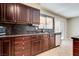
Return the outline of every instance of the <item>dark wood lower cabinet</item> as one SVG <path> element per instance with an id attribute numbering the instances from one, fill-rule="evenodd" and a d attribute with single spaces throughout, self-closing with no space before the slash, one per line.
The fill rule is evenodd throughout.
<path id="1" fill-rule="evenodd" d="M 54 48 L 55 46 L 55 41 L 54 36 L 51 36 L 49 40 L 49 48 Z"/>
<path id="2" fill-rule="evenodd" d="M 15 37 L 14 48 L 14 55 L 17 56 L 30 56 L 31 54 L 31 42 L 30 37 L 17 37 L 16 39 Z"/>
<path id="3" fill-rule="evenodd" d="M 1 38 L 0 43 L 0 55 L 5 56 L 11 56 L 12 54 L 12 41 L 10 39 L 12 38 Z"/>
<path id="4" fill-rule="evenodd" d="M 46 35 L 38 35 L 24 36 L 14 37 L 10 37 L 6 38 L 8 37 L 4 38 L 0 38 L 0 55 L 5 56 L 31 56 L 36 55 L 40 53 L 49 49 L 50 49 L 49 46 L 49 42 L 50 44 L 49 39 L 49 35 L 45 34 Z"/>
<path id="5" fill-rule="evenodd" d="M 73 56 L 79 56 L 79 39 L 73 39 Z"/>
<path id="6" fill-rule="evenodd" d="M 0 57 L 2 54 L 2 41 L 0 39 Z"/>
<path id="7" fill-rule="evenodd" d="M 36 40 L 38 41 L 32 41 L 32 55 L 35 55 L 41 52 L 41 40 Z"/>
<path id="8" fill-rule="evenodd" d="M 48 50 L 49 48 L 49 36 L 47 35 L 43 35 L 42 42 L 42 51 Z"/>
<path id="9" fill-rule="evenodd" d="M 11 55 L 11 44 L 10 40 L 3 40 L 3 56 L 6 56 Z"/>

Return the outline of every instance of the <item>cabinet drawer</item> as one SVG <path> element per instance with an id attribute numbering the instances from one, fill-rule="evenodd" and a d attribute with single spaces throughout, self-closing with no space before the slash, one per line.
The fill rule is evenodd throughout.
<path id="1" fill-rule="evenodd" d="M 15 43 L 13 44 L 18 45 L 18 44 L 22 45 L 24 41 L 15 41 Z"/>
<path id="2" fill-rule="evenodd" d="M 17 47 L 16 49 L 15 47 L 15 52 L 19 52 L 23 51 L 23 48 L 21 47 Z"/>
<path id="3" fill-rule="evenodd" d="M 76 41 L 72 43 L 76 46 L 79 46 L 79 41 Z"/>
<path id="4" fill-rule="evenodd" d="M 23 56 L 24 55 L 23 52 L 24 51 L 20 52 L 15 52 L 15 56 Z"/>
<path id="5" fill-rule="evenodd" d="M 38 40 L 37 36 L 35 35 L 33 36 L 29 37 L 33 40 L 31 41 Z"/>
<path id="6" fill-rule="evenodd" d="M 75 49 L 74 48 L 73 53 L 75 56 L 79 56 L 79 49 Z"/>
<path id="7" fill-rule="evenodd" d="M 31 54 L 31 50 L 29 48 L 25 48 L 23 52 L 24 56 L 30 56 Z"/>

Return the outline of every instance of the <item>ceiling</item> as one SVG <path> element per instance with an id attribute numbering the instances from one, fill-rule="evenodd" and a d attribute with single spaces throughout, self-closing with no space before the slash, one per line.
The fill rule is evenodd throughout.
<path id="1" fill-rule="evenodd" d="M 67 17 L 65 18 L 78 17 L 79 15 L 79 3 L 41 3 L 40 5 L 45 8 L 46 8 L 51 11 L 62 16 Z"/>

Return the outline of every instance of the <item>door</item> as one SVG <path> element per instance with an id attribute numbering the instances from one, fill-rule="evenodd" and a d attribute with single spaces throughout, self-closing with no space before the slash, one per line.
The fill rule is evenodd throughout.
<path id="1" fill-rule="evenodd" d="M 24 41 L 24 51 L 23 52 L 24 56 L 31 56 L 31 40 L 29 36 L 27 37 L 23 37 Z"/>
<path id="2" fill-rule="evenodd" d="M 17 37 L 15 38 L 14 47 L 14 52 L 15 56 L 30 56 L 31 54 L 31 43 L 29 35 L 28 37 Z"/>
<path id="3" fill-rule="evenodd" d="M 22 4 L 19 4 L 19 2 L 16 6 L 16 22 L 19 23 L 25 24 L 23 23 L 27 24 L 30 23 L 30 19 L 29 21 L 30 16 L 29 11 L 30 13 L 30 8 Z"/>
<path id="4" fill-rule="evenodd" d="M 3 50 L 2 48 L 3 54 L 3 56 L 10 56 L 11 54 L 11 42 L 10 38 L 6 38 L 4 39 L 3 40 L 2 44 L 3 46 Z"/>
<path id="5" fill-rule="evenodd" d="M 24 45 L 24 41 L 23 37 L 16 37 L 14 43 L 14 55 L 17 56 L 23 56 L 24 54 L 23 55 Z"/>
<path id="6" fill-rule="evenodd" d="M 5 11 L 5 7 L 7 7 L 3 4 L 5 3 L 0 3 L 0 22 L 3 22 L 5 19 L 5 12 L 4 14 Z"/>
<path id="7" fill-rule="evenodd" d="M 48 50 L 49 46 L 49 39 L 48 35 L 43 35 L 42 46 L 43 46 L 42 49 L 43 51 Z"/>
<path id="8" fill-rule="evenodd" d="M 32 9 L 32 24 L 40 24 L 40 11 L 36 9 Z"/>
<path id="9" fill-rule="evenodd" d="M 35 55 L 41 52 L 41 40 L 36 40 L 38 41 L 32 41 L 32 53 L 31 51 L 32 55 Z"/>
<path id="10" fill-rule="evenodd" d="M 51 36 L 49 40 L 49 48 L 51 48 L 55 47 L 55 41 L 54 37 Z"/>
<path id="11" fill-rule="evenodd" d="M 0 40 L 0 57 L 2 54 L 2 40 Z"/>
<path id="12" fill-rule="evenodd" d="M 5 18 L 5 22 L 13 22 L 11 23 L 16 22 L 15 16 L 16 8 L 16 4 L 14 3 L 4 3 L 5 8 L 4 6 L 5 10 L 4 8 Z"/>

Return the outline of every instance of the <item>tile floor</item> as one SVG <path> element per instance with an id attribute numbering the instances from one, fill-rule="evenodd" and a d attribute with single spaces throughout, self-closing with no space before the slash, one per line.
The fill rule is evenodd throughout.
<path id="1" fill-rule="evenodd" d="M 72 53 L 72 46 L 73 48 L 72 44 L 72 40 L 62 40 L 62 42 L 61 46 L 57 47 L 52 49 L 39 54 L 36 56 L 72 56 L 73 51 Z"/>

